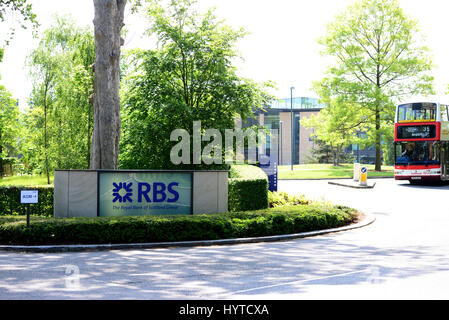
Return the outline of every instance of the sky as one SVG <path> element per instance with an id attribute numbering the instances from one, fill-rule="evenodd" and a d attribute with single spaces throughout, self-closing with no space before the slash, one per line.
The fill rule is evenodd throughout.
<path id="1" fill-rule="evenodd" d="M 275 81 L 277 89 L 272 92 L 277 98 L 290 98 L 290 87 L 294 87 L 293 96 L 317 97 L 311 88 L 313 81 L 321 79 L 329 63 L 329 59 L 320 55 L 321 48 L 317 42 L 318 38 L 325 35 L 327 24 L 333 21 L 335 15 L 345 10 L 354 0 L 198 0 L 199 10 L 205 10 L 210 7 L 216 7 L 216 16 L 235 28 L 243 27 L 249 34 L 237 43 L 237 47 L 243 59 L 236 61 L 239 75 L 252 79 L 258 82 Z M 433 56 L 434 65 L 435 87 L 438 95 L 444 95 L 449 85 L 449 43 L 447 15 L 449 11 L 449 0 L 400 0 L 401 6 L 408 15 L 417 20 L 419 25 Z M 31 85 L 28 70 L 24 65 L 26 56 L 38 43 L 38 39 L 33 39 L 30 31 L 17 27 L 14 39 L 6 49 L 3 61 L 0 65 L 0 83 L 8 88 L 18 100 L 21 108 L 26 107 Z M 70 14 L 80 26 L 91 25 L 94 17 L 93 0 L 31 0 L 34 10 L 41 25 L 40 29 L 44 30 L 50 26 L 54 14 L 62 15 Z M 150 48 L 153 44 L 150 40 L 142 35 L 146 25 L 144 17 L 126 12 L 125 23 L 128 31 L 124 49 L 139 48 Z M 8 30 L 11 22 L 7 20 L 0 25 L 0 35 Z"/>

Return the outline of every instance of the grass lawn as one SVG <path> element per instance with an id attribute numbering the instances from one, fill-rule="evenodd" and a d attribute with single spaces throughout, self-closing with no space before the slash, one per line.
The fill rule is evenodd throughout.
<path id="1" fill-rule="evenodd" d="M 294 172 L 291 171 L 291 166 L 279 166 L 278 175 L 278 179 L 315 179 L 338 178 L 353 178 L 353 164 L 345 164 L 335 167 L 331 164 L 304 164 L 302 165 L 294 165 Z M 47 180 L 45 176 L 14 176 L 10 177 L 5 177 L 0 180 L 0 186 L 28 186 L 47 185 Z M 374 172 L 374 165 L 366 165 L 368 169 L 368 178 L 379 177 L 394 177 L 394 167 L 390 166 L 382 166 L 382 172 Z M 53 177 L 51 177 L 51 183 L 53 183 Z"/>
<path id="2" fill-rule="evenodd" d="M 331 164 L 306 164 L 304 165 L 294 165 L 294 170 L 291 172 L 291 166 L 279 166 L 278 177 L 280 179 L 315 179 L 338 178 L 353 178 L 353 164 L 343 164 L 339 166 L 334 166 Z M 365 165 L 368 170 L 368 178 L 377 177 L 394 177 L 394 168 L 391 166 L 382 166 L 382 171 L 378 172 L 374 171 L 374 165 Z"/>
<path id="3" fill-rule="evenodd" d="M 28 175 L 30 176 L 19 176 L 3 177 L 0 181 L 0 186 L 43 186 L 48 185 L 46 176 L 34 176 Z M 53 182 L 53 177 L 50 177 L 50 180 L 52 184 Z"/>

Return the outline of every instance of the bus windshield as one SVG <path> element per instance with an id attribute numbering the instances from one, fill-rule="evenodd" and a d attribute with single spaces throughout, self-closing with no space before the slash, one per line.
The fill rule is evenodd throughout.
<path id="1" fill-rule="evenodd" d="M 410 142 L 399 142 L 395 143 L 395 161 L 396 165 L 412 165 L 433 164 L 437 165 L 440 164 L 440 150 L 439 143 L 435 141 L 414 141 Z"/>
<path id="2" fill-rule="evenodd" d="M 407 104 L 399 105 L 398 110 L 398 122 L 417 121 L 436 121 L 436 117 L 437 105 L 434 103 L 411 103 Z"/>

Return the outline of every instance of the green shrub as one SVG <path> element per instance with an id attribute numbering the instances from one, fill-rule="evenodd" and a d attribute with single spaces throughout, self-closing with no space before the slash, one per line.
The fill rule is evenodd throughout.
<path id="1" fill-rule="evenodd" d="M 274 192 L 268 191 L 268 200 L 269 206 L 270 208 L 275 207 L 277 207 L 287 205 L 304 205 L 309 204 L 312 202 L 303 195 L 291 195 L 285 192 Z"/>
<path id="2" fill-rule="evenodd" d="M 351 223 L 354 218 L 354 210 L 349 208 L 328 206 L 309 205 L 305 206 L 286 206 L 256 211 L 232 212 L 224 214 L 184 216 L 153 216 L 82 218 L 53 218 L 32 216 L 30 228 L 26 228 L 26 218 L 17 216 L 0 216 L 0 244 L 20 245 L 83 244 L 128 243 L 203 240 L 207 240 L 264 236 L 293 233 L 339 227 Z"/>
<path id="3" fill-rule="evenodd" d="M 283 194 L 279 192 L 274 192 L 268 191 L 268 197 L 269 207 L 274 207 L 283 206 L 287 204 L 287 200 Z"/>
<path id="4" fill-rule="evenodd" d="M 54 188 L 49 186 L 32 186 L 34 187 L 26 186 L 0 186 L 0 215 L 18 215 L 26 213 L 26 205 L 22 205 L 20 202 L 20 194 L 21 190 L 38 190 L 39 204 L 31 204 L 31 213 L 35 215 L 44 216 L 53 216 L 53 200 Z"/>
<path id="5" fill-rule="evenodd" d="M 268 208 L 268 178 L 261 168 L 250 165 L 232 165 L 229 172 L 228 197 L 228 209 L 233 212 L 238 211 L 255 210 Z"/>

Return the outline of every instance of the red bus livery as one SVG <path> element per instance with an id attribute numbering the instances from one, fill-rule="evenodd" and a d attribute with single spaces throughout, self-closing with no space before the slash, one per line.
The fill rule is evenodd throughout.
<path id="1" fill-rule="evenodd" d="M 412 183 L 420 181 L 440 181 L 449 180 L 449 121 L 448 117 L 449 109 L 448 105 L 435 102 L 413 102 L 398 105 L 396 111 L 394 138 L 395 158 L 395 170 L 394 174 L 396 180 L 408 180 Z"/>

